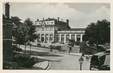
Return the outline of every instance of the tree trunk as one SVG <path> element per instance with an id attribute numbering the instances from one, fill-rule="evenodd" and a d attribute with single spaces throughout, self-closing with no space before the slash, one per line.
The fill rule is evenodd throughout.
<path id="1" fill-rule="evenodd" d="M 31 44 L 30 46 L 30 56 L 31 54 Z"/>
<path id="2" fill-rule="evenodd" d="M 26 53 L 26 42 L 25 44 L 25 55 Z"/>

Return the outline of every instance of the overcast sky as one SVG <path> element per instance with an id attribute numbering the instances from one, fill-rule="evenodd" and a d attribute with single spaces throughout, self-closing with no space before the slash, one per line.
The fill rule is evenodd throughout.
<path id="1" fill-rule="evenodd" d="M 101 3 L 102 4 L 98 3 L 89 3 L 91 4 L 87 3 L 10 3 L 11 7 L 10 5 L 11 16 L 17 16 L 21 18 L 23 20 L 27 19 L 25 18 L 31 18 L 34 22 L 37 18 L 42 19 L 43 17 L 46 18 L 50 17 L 55 18 L 59 17 L 65 21 L 65 19 L 69 19 L 69 23 L 72 28 L 83 28 L 85 27 L 92 22 L 97 22 L 95 21 L 105 19 L 110 20 L 110 6 L 109 4 Z"/>

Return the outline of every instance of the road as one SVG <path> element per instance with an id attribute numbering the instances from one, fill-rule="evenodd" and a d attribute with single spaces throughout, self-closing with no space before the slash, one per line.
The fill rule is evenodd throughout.
<path id="1" fill-rule="evenodd" d="M 78 59 L 79 61 L 80 55 L 67 54 L 67 56 L 65 53 L 64 55 L 60 61 L 56 62 L 51 62 L 51 68 L 49 69 L 54 70 L 80 70 L 80 65 Z M 85 57 L 84 60 L 82 67 L 83 70 L 89 70 L 90 61 L 85 60 Z"/>
<path id="2" fill-rule="evenodd" d="M 55 51 L 55 50 L 52 52 L 50 52 L 50 50 L 46 48 L 32 47 L 31 51 L 32 50 L 33 51 L 37 51 L 37 54 L 39 54 L 34 56 L 37 56 L 39 58 L 48 60 L 50 64 L 49 70 L 80 70 L 79 57 L 80 59 L 81 54 L 77 53 L 70 52 L 72 53 L 69 54 L 68 52 L 64 53 L 58 52 L 60 51 Z M 87 61 L 84 57 L 84 61 L 82 65 L 82 69 L 85 70 L 89 70 L 90 62 L 90 60 Z M 26 48 L 29 50 L 29 47 Z"/>

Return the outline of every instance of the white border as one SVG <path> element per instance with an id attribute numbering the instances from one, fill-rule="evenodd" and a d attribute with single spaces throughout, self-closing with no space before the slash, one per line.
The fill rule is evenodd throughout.
<path id="1" fill-rule="evenodd" d="M 107 2 L 111 2 L 113 0 L 2 0 L 2 2 L 61 2 L 59 3 L 64 2 L 84 2 L 82 3 L 87 2 L 105 2 L 105 3 Z"/>
<path id="2" fill-rule="evenodd" d="M 84 72 L 89 73 L 93 73 L 91 72 L 95 73 L 99 73 L 97 72 L 102 73 L 113 73 L 113 56 L 112 52 L 113 52 L 112 48 L 113 46 L 112 45 L 113 41 L 112 37 L 113 33 L 112 35 L 113 31 L 112 33 L 113 28 L 112 30 L 113 24 L 112 25 L 113 21 L 113 18 L 112 20 L 113 13 L 113 9 L 112 0 L 4 0 L 0 1 L 0 15 L 1 13 L 0 18 L 0 70 L 1 68 L 0 73 L 59 73 L 57 72 L 61 73 L 59 72 L 64 73 L 76 73 L 74 72 L 81 73 L 86 73 Z M 111 16 L 110 19 L 111 17 L 111 32 L 110 30 L 111 34 L 111 49 L 110 47 L 111 51 L 111 70 L 109 71 L 89 71 L 85 70 L 81 71 L 77 70 L 47 70 L 49 71 L 43 70 L 3 70 L 1 64 L 2 66 L 2 54 L 3 56 L 2 52 L 3 48 L 2 50 L 2 31 L 3 33 L 2 28 L 2 9 L 3 11 L 2 7 L 2 3 L 5 2 L 21 2 L 34 3 L 34 2 L 37 3 L 35 2 L 47 3 L 52 2 L 63 3 L 63 2 L 67 3 L 71 2 L 70 3 L 74 2 L 75 3 L 110 3 L 111 5 L 111 12 L 110 10 L 111 14 L 110 12 Z"/>

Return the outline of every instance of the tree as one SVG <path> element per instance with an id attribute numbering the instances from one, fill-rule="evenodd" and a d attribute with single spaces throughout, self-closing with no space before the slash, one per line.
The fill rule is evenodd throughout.
<path id="1" fill-rule="evenodd" d="M 28 40 L 27 41 L 28 37 L 28 34 L 27 36 L 28 30 L 27 24 L 26 26 L 24 23 L 22 23 L 20 18 L 16 16 L 15 17 L 11 17 L 11 21 L 13 22 L 13 28 L 12 35 L 15 39 L 16 40 L 16 44 L 20 44 L 18 45 L 22 44 L 25 45 L 25 53 L 26 51 L 26 43 Z"/>
<path id="2" fill-rule="evenodd" d="M 101 20 L 103 21 L 97 21 L 96 23 L 92 23 L 89 25 L 88 26 L 85 31 L 85 34 L 83 40 L 85 41 L 89 41 L 91 44 L 94 43 L 98 45 L 99 44 L 110 43 L 110 22 L 106 20 Z"/>
<path id="3" fill-rule="evenodd" d="M 102 44 L 106 43 L 110 43 L 110 22 L 106 20 L 101 20 L 103 21 L 97 21 L 96 26 L 97 33 L 97 37 L 96 40 L 97 38 L 97 43 Z"/>
<path id="4" fill-rule="evenodd" d="M 99 44 L 111 43 L 110 42 L 110 22 L 106 20 L 103 20 L 99 21 L 99 19 L 96 23 L 92 23 L 89 25 L 88 26 L 85 31 L 85 33 L 83 37 L 84 42 L 85 41 L 88 41 L 89 45 L 88 47 L 87 45 L 87 49 L 88 50 L 84 49 L 85 50 L 91 52 L 91 47 L 92 49 L 92 50 L 97 51 L 99 50 L 102 51 L 105 49 L 103 48 L 104 49 L 99 48 Z M 84 46 L 82 47 L 84 48 Z M 94 47 L 96 48 L 93 48 Z"/>
<path id="5" fill-rule="evenodd" d="M 21 44 L 21 40 L 23 40 L 20 38 L 24 37 L 22 35 L 22 30 L 21 29 L 23 25 L 23 23 L 22 23 L 20 18 L 16 16 L 12 17 L 11 16 L 11 20 L 13 23 L 12 36 L 15 38 L 16 42 L 15 40 L 16 44 Z"/>
<path id="6" fill-rule="evenodd" d="M 33 42 L 37 37 L 38 36 L 34 33 L 37 32 L 35 30 L 35 26 L 33 26 L 33 22 L 29 19 L 31 18 L 29 18 L 25 20 L 24 23 L 26 25 L 28 33 L 27 31 L 26 36 L 27 36 L 26 39 L 27 41 L 30 46 L 30 55 L 31 53 L 31 46 L 30 42 Z"/>
<path id="7" fill-rule="evenodd" d="M 26 44 L 28 43 L 30 45 L 30 49 L 31 49 L 31 45 L 30 42 L 33 41 L 35 41 L 33 40 L 37 38 L 37 37 L 35 33 L 35 26 L 33 26 L 33 23 L 29 18 L 27 19 L 22 23 L 20 18 L 16 16 L 15 17 L 11 17 L 11 21 L 13 22 L 13 30 L 12 34 L 15 39 L 17 44 L 21 44 L 25 45 L 25 53 L 26 51 Z"/>
<path id="8" fill-rule="evenodd" d="M 11 17 L 11 21 L 17 26 L 19 26 L 20 22 L 21 24 L 21 19 L 19 17 L 15 16 L 13 17 Z"/>

